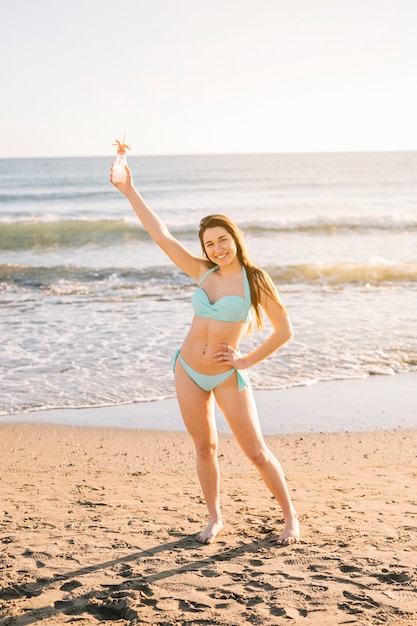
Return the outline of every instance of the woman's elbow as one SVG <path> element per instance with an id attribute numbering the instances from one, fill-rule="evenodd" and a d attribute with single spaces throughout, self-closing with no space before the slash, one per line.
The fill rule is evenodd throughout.
<path id="1" fill-rule="evenodd" d="M 276 340 L 275 347 L 276 351 L 293 338 L 293 329 L 291 324 L 282 326 L 274 332 L 275 338 L 275 342 Z"/>
<path id="2" fill-rule="evenodd" d="M 284 333 L 285 339 L 285 343 L 289 341 L 293 338 L 294 335 L 294 331 L 291 323 L 288 319 Z"/>

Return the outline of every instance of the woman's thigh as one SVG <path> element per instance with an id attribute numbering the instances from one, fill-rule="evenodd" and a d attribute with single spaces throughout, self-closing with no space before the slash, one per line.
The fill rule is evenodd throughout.
<path id="1" fill-rule="evenodd" d="M 261 430 L 256 405 L 251 388 L 246 388 L 239 390 L 236 379 L 237 378 L 233 377 L 226 381 L 215 389 L 215 398 L 231 429 L 238 443 L 245 452 L 251 456 L 265 446 L 264 439 Z"/>
<path id="2" fill-rule="evenodd" d="M 184 423 L 188 431 L 195 441 L 208 442 L 217 442 L 217 434 L 214 411 L 214 403 L 213 394 L 202 389 L 191 379 L 178 360 L 175 366 L 175 383 L 178 401 Z"/>

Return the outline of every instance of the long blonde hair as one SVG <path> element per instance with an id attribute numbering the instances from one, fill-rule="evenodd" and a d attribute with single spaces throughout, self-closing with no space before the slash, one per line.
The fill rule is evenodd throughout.
<path id="1" fill-rule="evenodd" d="M 229 217 L 219 214 L 214 214 L 201 219 L 199 227 L 199 237 L 203 254 L 212 266 L 216 266 L 209 258 L 205 249 L 203 238 L 206 229 L 216 227 L 223 227 L 233 238 L 237 248 L 237 255 L 240 262 L 245 268 L 249 285 L 252 304 L 255 312 L 256 326 L 260 330 L 264 325 L 260 303 L 261 301 L 261 290 L 270 297 L 284 310 L 284 308 L 278 297 L 274 284 L 268 274 L 263 270 L 252 263 L 243 233 Z"/>

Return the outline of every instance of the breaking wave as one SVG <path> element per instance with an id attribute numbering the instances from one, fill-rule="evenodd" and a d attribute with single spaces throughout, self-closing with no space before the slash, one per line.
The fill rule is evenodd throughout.
<path id="1" fill-rule="evenodd" d="M 79 247 L 90 244 L 105 246 L 117 244 L 132 240 L 141 240 L 148 239 L 147 233 L 135 220 L 111 219 L 106 220 L 60 219 L 48 218 L 50 219 L 25 219 L 14 221 L 0 220 L 0 247 L 4 250 L 27 250 L 38 248 L 60 247 L 64 248 Z M 259 224 L 248 221 L 240 225 L 246 233 L 260 237 L 284 233 L 295 233 L 317 235 L 333 235 L 349 232 L 389 231 L 393 232 L 412 231 L 417 230 L 417 216 L 387 216 L 360 219 L 352 218 L 319 218 L 284 220 Z M 182 224 L 178 226 L 170 226 L 171 231 L 179 238 L 195 238 L 197 234 L 197 225 Z"/>
<path id="2" fill-rule="evenodd" d="M 168 298 L 177 297 L 193 288 L 193 280 L 171 266 L 151 267 L 144 269 L 108 267 L 98 269 L 68 265 L 48 267 L 18 266 L 5 264 L 0 266 L 0 292 L 11 290 L 26 290 L 30 289 L 41 290 L 46 294 L 99 294 L 105 291 L 123 293 L 128 297 L 132 289 L 136 291 L 136 297 L 153 297 Z M 279 285 L 310 284 L 338 286 L 357 284 L 362 285 L 380 285 L 403 282 L 417 283 L 417 263 L 389 262 L 381 258 L 375 258 L 366 263 L 318 263 L 286 265 L 267 268 L 274 282 Z"/>

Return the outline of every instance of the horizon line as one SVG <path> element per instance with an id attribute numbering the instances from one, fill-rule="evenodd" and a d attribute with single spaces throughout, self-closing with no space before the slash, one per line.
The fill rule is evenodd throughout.
<path id="1" fill-rule="evenodd" d="M 280 151 L 270 151 L 228 152 L 215 152 L 159 153 L 144 153 L 138 154 L 132 153 L 127 156 L 132 157 L 147 157 L 145 158 L 154 157 L 158 158 L 165 157 L 195 157 L 218 156 L 248 156 L 299 155 L 314 155 L 337 154 L 366 154 L 389 153 L 410 153 L 417 152 L 417 148 L 412 149 L 354 149 L 346 150 L 342 149 L 332 150 L 291 150 L 279 152 Z M 114 154 L 110 153 L 106 154 L 97 154 L 83 155 L 77 154 L 55 155 L 10 156 L 0 156 L 0 160 L 21 159 L 38 159 L 93 158 L 114 158 Z"/>

